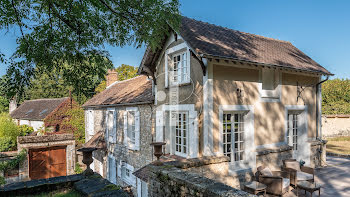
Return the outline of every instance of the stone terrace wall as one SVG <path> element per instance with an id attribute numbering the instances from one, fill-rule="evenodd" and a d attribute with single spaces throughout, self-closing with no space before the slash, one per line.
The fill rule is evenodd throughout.
<path id="1" fill-rule="evenodd" d="M 168 162 L 161 166 L 148 165 L 149 170 L 148 177 L 148 191 L 150 197 L 163 197 L 169 196 L 182 197 L 186 196 L 191 197 L 202 197 L 206 196 L 221 197 L 236 197 L 255 196 L 241 190 L 236 189 L 221 182 L 211 179 L 207 178 L 196 172 L 192 170 L 194 167 L 198 167 L 201 165 L 213 165 L 215 161 L 211 159 L 195 159 L 192 161 L 184 163 L 178 162 Z M 224 161 L 219 161 L 220 164 Z M 187 168 L 191 170 L 186 171 Z M 220 157 L 219 160 L 223 160 Z"/>
<path id="2" fill-rule="evenodd" d="M 345 136 L 350 136 L 350 115 L 326 115 L 322 117 L 322 137 L 326 137 Z"/>

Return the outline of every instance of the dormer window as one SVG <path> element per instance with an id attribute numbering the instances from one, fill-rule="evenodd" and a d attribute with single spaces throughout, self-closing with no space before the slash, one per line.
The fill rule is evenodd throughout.
<path id="1" fill-rule="evenodd" d="M 172 56 L 172 67 L 170 74 L 171 78 L 170 78 L 172 83 L 170 84 L 179 84 L 187 82 L 188 73 L 187 64 L 187 54 L 184 50 L 184 52 L 177 53 L 173 55 Z"/>
<path id="2" fill-rule="evenodd" d="M 189 49 L 185 43 L 180 43 L 182 44 L 176 45 L 166 50 L 165 55 L 165 87 L 167 88 L 168 86 L 185 84 L 190 83 L 190 53 Z"/>
<path id="3" fill-rule="evenodd" d="M 261 86 L 260 95 L 262 99 L 267 99 L 266 101 L 270 100 L 273 101 L 278 101 L 280 98 L 281 91 L 280 88 L 280 81 L 281 83 L 280 77 L 280 73 L 279 71 L 275 69 L 263 68 L 261 74 Z"/>

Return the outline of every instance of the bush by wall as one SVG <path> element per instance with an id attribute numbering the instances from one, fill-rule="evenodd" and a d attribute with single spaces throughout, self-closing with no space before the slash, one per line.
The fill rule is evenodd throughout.
<path id="1" fill-rule="evenodd" d="M 322 84 L 322 113 L 325 114 L 350 114 L 350 79 L 332 79 L 334 80 L 329 80 Z"/>
<path id="2" fill-rule="evenodd" d="M 16 142 L 10 137 L 3 137 L 1 138 L 0 139 L 0 152 L 4 152 L 11 151 L 15 150 L 16 146 Z"/>

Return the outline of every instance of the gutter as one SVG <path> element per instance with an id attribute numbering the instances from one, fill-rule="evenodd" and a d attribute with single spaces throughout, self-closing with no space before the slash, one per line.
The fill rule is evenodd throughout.
<path id="1" fill-rule="evenodd" d="M 322 131 L 321 127 L 322 119 L 321 114 L 322 116 L 322 111 L 321 106 L 322 102 L 321 85 L 322 83 L 326 82 L 329 78 L 329 76 L 328 75 L 326 79 L 321 81 L 316 84 L 316 139 L 318 139 L 322 140 Z"/>

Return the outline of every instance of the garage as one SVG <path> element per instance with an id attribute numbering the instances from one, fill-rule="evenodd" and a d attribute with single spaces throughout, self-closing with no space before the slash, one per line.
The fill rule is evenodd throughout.
<path id="1" fill-rule="evenodd" d="M 66 176 L 67 174 L 66 152 L 66 148 L 65 146 L 61 147 L 54 147 L 35 149 L 30 149 L 29 152 L 29 175 L 30 179 L 39 179 L 55 177 L 60 176 Z"/>

